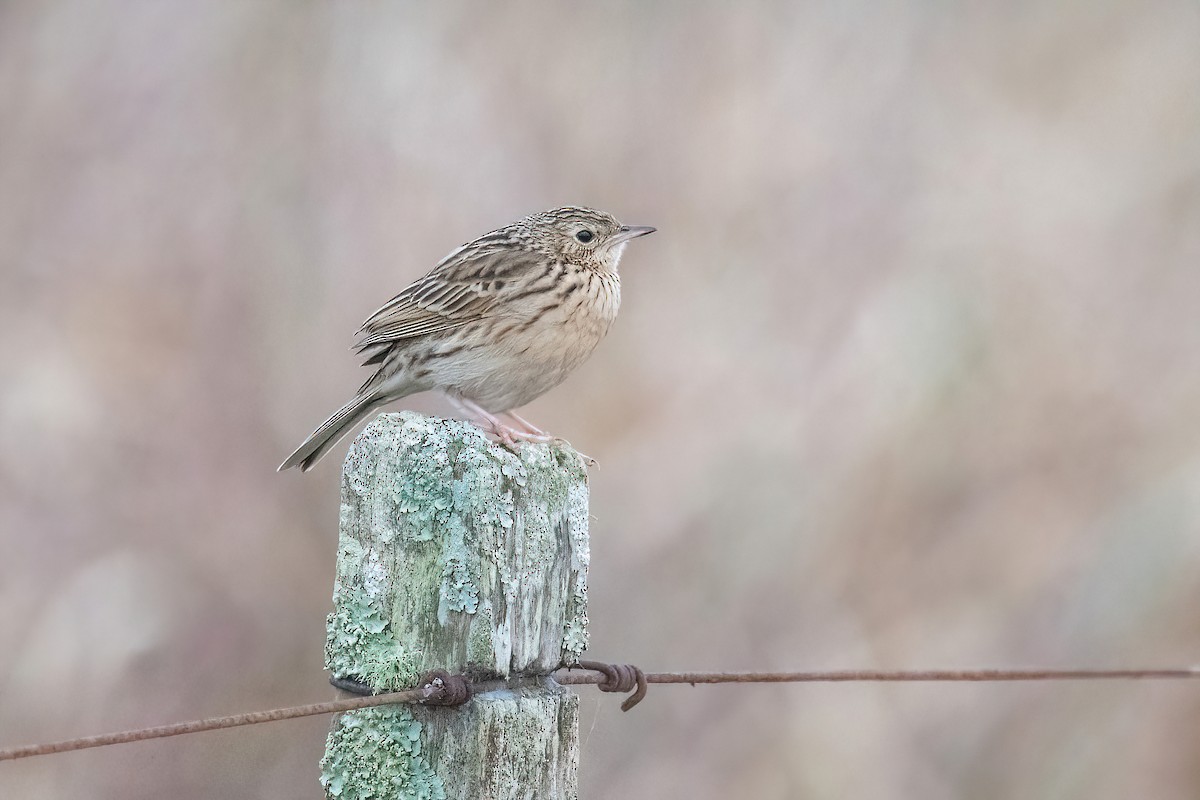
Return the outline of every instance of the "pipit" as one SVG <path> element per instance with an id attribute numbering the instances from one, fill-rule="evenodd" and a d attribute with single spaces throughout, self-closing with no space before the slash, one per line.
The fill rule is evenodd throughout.
<path id="1" fill-rule="evenodd" d="M 566 207 L 534 214 L 464 244 L 370 316 L 359 330 L 355 348 L 376 370 L 348 403 L 323 422 L 279 467 L 309 469 L 363 418 L 382 405 L 421 391 L 439 390 L 501 442 L 514 446 L 519 440 L 548 441 L 554 438 L 512 412 L 556 386 L 590 355 L 615 320 L 620 302 L 619 261 L 629 240 L 655 231 L 654 227 L 624 226 L 607 213 L 581 207 Z"/>

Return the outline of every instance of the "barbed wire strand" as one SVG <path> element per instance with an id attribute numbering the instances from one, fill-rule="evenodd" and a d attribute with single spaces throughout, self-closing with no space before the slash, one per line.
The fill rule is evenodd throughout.
<path id="1" fill-rule="evenodd" d="M 888 670 L 848 670 L 785 672 L 676 672 L 644 673 L 646 682 L 653 684 L 784 683 L 815 682 L 991 682 L 1131 679 L 1135 680 L 1200 679 L 1200 667 L 1179 668 L 1117 669 L 1074 668 L 1067 669 Z M 204 719 L 45 743 L 0 749 L 0 762 L 31 757 L 285 720 L 401 703 L 426 703 L 439 701 L 445 693 L 445 688 L 428 686 L 397 692 Z M 602 684 L 608 679 L 606 675 L 592 671 L 561 670 L 552 675 L 555 681 L 564 685 Z M 506 687 L 505 681 L 489 681 L 472 685 L 476 692 Z"/>

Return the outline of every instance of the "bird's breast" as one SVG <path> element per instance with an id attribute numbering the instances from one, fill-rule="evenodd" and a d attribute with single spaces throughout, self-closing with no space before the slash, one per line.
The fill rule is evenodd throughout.
<path id="1" fill-rule="evenodd" d="M 486 344 L 460 351 L 458 358 L 443 360 L 444 373 L 437 381 L 444 388 L 450 388 L 474 400 L 490 411 L 497 412 L 522 406 L 560 383 L 591 354 L 608 331 L 619 310 L 620 290 L 618 276 L 587 271 L 577 275 L 565 274 L 558 285 L 546 291 L 527 308 L 496 316 L 483 322 L 489 330 L 482 336 L 462 330 L 463 339 Z"/>
<path id="2" fill-rule="evenodd" d="M 558 290 L 518 327 L 512 342 L 513 355 L 527 361 L 529 370 L 545 374 L 554 386 L 589 356 L 607 333 L 616 317 L 620 302 L 620 286 L 615 275 L 589 271 L 573 276 L 566 276 Z"/>

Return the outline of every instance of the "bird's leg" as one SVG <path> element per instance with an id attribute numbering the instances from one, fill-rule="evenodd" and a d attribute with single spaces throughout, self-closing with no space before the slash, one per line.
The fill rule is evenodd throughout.
<path id="1" fill-rule="evenodd" d="M 446 393 L 447 397 L 458 410 L 472 418 L 489 432 L 497 437 L 502 443 L 511 447 L 515 447 L 518 439 L 524 438 L 525 434 L 507 425 L 497 417 L 468 398 L 456 394 Z"/>
<path id="2" fill-rule="evenodd" d="M 516 423 L 525 433 L 528 440 L 537 442 L 546 443 L 554 441 L 556 438 L 526 420 L 511 410 L 503 412 L 503 415 L 508 417 Z"/>
<path id="3" fill-rule="evenodd" d="M 468 398 L 447 392 L 446 396 L 459 411 L 471 417 L 502 443 L 512 448 L 516 447 L 518 440 L 542 443 L 560 443 L 573 450 L 575 449 L 566 440 L 547 433 L 511 411 L 502 412 L 503 416 L 507 416 L 519 425 L 519 429 L 510 426 L 501 421 L 498 416 L 492 414 Z M 596 459 L 575 450 L 585 468 L 597 465 Z"/>
<path id="4" fill-rule="evenodd" d="M 529 440 L 547 443 L 558 443 L 574 451 L 574 447 L 566 440 L 560 437 L 549 434 L 510 410 L 503 413 L 519 424 L 529 432 Z M 599 463 L 593 457 L 575 450 L 579 456 L 585 468 L 595 466 Z"/>

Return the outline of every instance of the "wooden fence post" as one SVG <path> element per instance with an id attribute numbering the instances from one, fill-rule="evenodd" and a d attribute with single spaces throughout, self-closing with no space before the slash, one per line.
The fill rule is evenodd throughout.
<path id="1" fill-rule="evenodd" d="M 518 455 L 492 442 L 474 425 L 404 413 L 379 415 L 355 440 L 344 464 L 334 607 L 327 624 L 326 665 L 335 677 L 355 679 L 381 692 L 414 686 L 425 672 L 439 668 L 477 680 L 509 679 L 505 689 L 480 694 L 459 707 L 387 706 L 349 712 L 333 721 L 320 779 L 329 798 L 413 798 L 421 800 L 573 800 L 577 799 L 578 698 L 546 676 L 562 663 L 574 663 L 587 645 L 586 585 L 589 556 L 587 476 L 577 453 L 562 445 L 523 445 Z"/>

